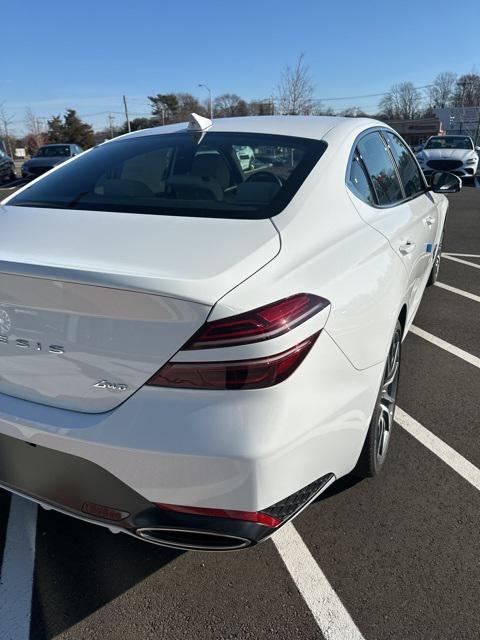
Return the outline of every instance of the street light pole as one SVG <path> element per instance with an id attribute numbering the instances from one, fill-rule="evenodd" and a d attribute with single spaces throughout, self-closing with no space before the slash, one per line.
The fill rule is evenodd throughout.
<path id="1" fill-rule="evenodd" d="M 197 86 L 205 88 L 208 91 L 209 95 L 210 115 L 210 119 L 213 119 L 213 113 L 212 94 L 210 88 L 206 85 L 201 83 Z"/>
<path id="2" fill-rule="evenodd" d="M 127 102 L 126 97 L 127 96 L 123 95 L 123 100 L 125 115 L 126 119 L 127 129 L 130 134 L 131 131 L 131 126 L 129 117 L 128 112 Z"/>

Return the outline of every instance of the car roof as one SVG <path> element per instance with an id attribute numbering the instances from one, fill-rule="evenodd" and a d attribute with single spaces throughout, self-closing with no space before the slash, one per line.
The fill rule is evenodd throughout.
<path id="1" fill-rule="evenodd" d="M 238 132 L 281 135 L 317 139 L 323 139 L 327 132 L 335 128 L 339 128 L 345 133 L 363 128 L 375 126 L 388 127 L 384 123 L 368 118 L 354 118 L 334 116 L 248 116 L 244 117 L 221 118 L 212 120 L 212 125 L 205 131 L 212 132 Z M 188 123 L 184 122 L 175 124 L 155 127 L 141 130 L 124 135 L 107 142 L 108 144 L 116 140 L 143 136 L 173 133 L 186 130 Z"/>

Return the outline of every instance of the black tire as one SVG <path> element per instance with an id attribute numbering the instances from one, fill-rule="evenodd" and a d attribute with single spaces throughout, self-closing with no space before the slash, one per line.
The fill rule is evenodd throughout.
<path id="1" fill-rule="evenodd" d="M 433 265 L 426 284 L 427 287 L 433 286 L 437 280 L 440 267 L 442 246 L 443 242 L 443 236 L 444 236 L 443 232 L 441 237 Z"/>
<path id="2" fill-rule="evenodd" d="M 388 451 L 392 428 L 398 388 L 401 354 L 402 327 L 399 321 L 397 321 L 393 337 L 391 342 L 379 391 L 365 441 L 358 461 L 353 473 L 358 477 L 362 478 L 373 477 L 379 474 L 384 464 Z"/>

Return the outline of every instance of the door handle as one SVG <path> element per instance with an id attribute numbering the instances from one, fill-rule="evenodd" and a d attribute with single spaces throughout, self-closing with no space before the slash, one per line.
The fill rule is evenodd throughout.
<path id="1" fill-rule="evenodd" d="M 406 255 L 410 253 L 415 249 L 416 245 L 416 243 L 412 241 L 408 240 L 403 244 L 399 245 L 399 250 L 402 255 Z"/>
<path id="2" fill-rule="evenodd" d="M 429 215 L 423 220 L 426 225 L 431 226 L 435 223 L 436 219 L 434 216 L 430 215 Z"/>

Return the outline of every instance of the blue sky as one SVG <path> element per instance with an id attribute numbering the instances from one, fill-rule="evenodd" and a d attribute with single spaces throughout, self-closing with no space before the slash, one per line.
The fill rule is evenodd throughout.
<path id="1" fill-rule="evenodd" d="M 148 114 L 146 95 L 181 90 L 205 97 L 206 91 L 197 87 L 200 81 L 210 86 L 214 94 L 234 92 L 247 99 L 269 97 L 274 90 L 283 67 L 294 62 L 303 51 L 310 68 L 316 97 L 325 98 L 373 94 L 386 91 L 392 83 L 408 80 L 419 86 L 427 85 L 438 72 L 446 70 L 462 73 L 480 69 L 480 13 L 477 0 L 465 0 L 458 9 L 450 0 L 359 1 L 325 2 L 318 0 L 246 0 L 242 2 L 182 0 L 178 2 L 107 0 L 72 2 L 53 0 L 7 1 L 2 9 L 1 39 L 4 64 L 0 73 L 0 101 L 15 118 L 15 127 L 20 133 L 26 107 L 30 106 L 38 117 L 47 117 L 73 107 L 97 128 L 105 125 L 107 111 L 115 112 L 116 122 L 121 123 L 122 93 L 128 95 L 132 116 Z M 325 105 L 338 109 L 354 104 L 373 111 L 379 98 L 325 101 Z"/>

